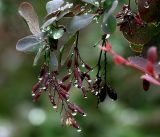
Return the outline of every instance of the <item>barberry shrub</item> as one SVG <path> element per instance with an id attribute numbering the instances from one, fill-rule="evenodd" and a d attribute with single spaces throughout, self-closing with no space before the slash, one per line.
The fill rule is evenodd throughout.
<path id="1" fill-rule="evenodd" d="M 118 5 L 118 0 L 81 0 L 81 4 L 76 5 L 63 0 L 52 0 L 47 2 L 46 7 L 47 14 L 44 18 L 44 20 L 41 26 L 39 24 L 38 17 L 33 7 L 30 3 L 26 2 L 21 3 L 18 10 L 20 15 L 24 18 L 32 34 L 21 39 L 17 42 L 16 49 L 23 52 L 32 52 L 36 54 L 32 65 L 37 65 L 40 58 L 43 60 L 37 81 L 32 88 L 32 96 L 34 101 L 37 101 L 44 92 L 47 93 L 49 99 L 54 109 L 61 108 L 60 115 L 61 113 L 61 121 L 63 125 L 68 125 L 77 129 L 78 132 L 81 131 L 80 127 L 74 117 L 77 113 L 83 116 L 87 116 L 83 109 L 78 106 L 77 104 L 70 101 L 70 95 L 73 86 L 81 90 L 84 98 L 86 99 L 89 91 L 97 97 L 98 103 L 103 102 L 107 96 L 113 100 L 117 100 L 117 93 L 109 84 L 107 76 L 107 54 L 112 56 L 115 63 L 131 67 L 139 70 L 144 73 L 141 77 L 143 81 L 143 86 L 144 90 L 149 91 L 150 83 L 156 85 L 160 86 L 160 67 L 158 63 L 159 54 L 159 46 L 160 42 L 159 37 L 160 30 L 159 19 L 159 13 L 157 16 L 157 10 L 159 10 L 160 4 L 160 0 L 139 0 L 135 1 L 138 11 L 132 11 L 132 6 L 130 0 L 127 2 L 129 3 L 123 5 L 121 11 L 114 13 Z M 97 60 L 97 65 L 93 67 L 85 61 L 81 55 L 79 48 L 79 37 L 81 30 L 89 25 L 89 24 L 94 21 L 100 25 L 102 30 L 101 39 L 93 46 L 101 49 L 99 57 Z M 131 56 L 126 59 L 119 55 L 113 50 L 109 42 L 110 37 L 117 27 L 128 41 L 133 52 L 136 52 L 136 56 Z M 98 70 L 95 76 L 91 77 L 90 72 L 94 70 Z M 61 20 L 66 19 L 67 17 L 67 23 L 62 24 Z"/>

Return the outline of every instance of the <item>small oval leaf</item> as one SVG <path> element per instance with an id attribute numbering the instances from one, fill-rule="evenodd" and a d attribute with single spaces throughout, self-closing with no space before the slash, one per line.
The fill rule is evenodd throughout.
<path id="1" fill-rule="evenodd" d="M 48 20 L 45 22 L 44 23 L 41 28 L 44 29 L 48 27 L 50 25 L 54 23 L 54 21 L 58 18 L 56 17 L 52 17 L 52 18 Z"/>
<path id="2" fill-rule="evenodd" d="M 40 29 L 39 24 L 38 17 L 35 11 L 34 10 L 34 9 L 31 4 L 27 2 L 24 2 L 20 4 L 19 9 L 19 14 L 24 18 L 27 23 L 29 27 L 31 32 L 36 35 L 36 34 L 40 33 Z"/>
<path id="3" fill-rule="evenodd" d="M 46 7 L 47 13 L 50 14 L 57 11 L 63 4 L 64 2 L 64 0 L 53 0 L 48 2 L 47 1 Z"/>
<path id="4" fill-rule="evenodd" d="M 40 58 L 43 50 L 45 46 L 43 46 L 39 48 L 37 53 L 34 59 L 33 66 L 36 66 L 38 61 Z"/>
<path id="5" fill-rule="evenodd" d="M 56 21 L 57 20 L 58 22 L 59 20 L 64 18 L 62 17 L 64 17 L 68 18 L 66 17 L 70 18 L 74 16 L 74 13 L 72 11 L 68 10 L 63 12 L 57 17 Z"/>
<path id="6" fill-rule="evenodd" d="M 117 24 L 116 19 L 112 14 L 109 18 L 108 16 L 108 19 L 104 22 L 102 24 L 102 31 L 106 34 L 112 34 L 116 29 Z"/>
<path id="7" fill-rule="evenodd" d="M 83 14 L 85 15 L 76 16 L 75 15 L 68 26 L 68 31 L 71 33 L 73 33 L 80 30 L 81 29 L 85 27 L 91 23 L 95 15 L 96 14 Z"/>
<path id="8" fill-rule="evenodd" d="M 114 0 L 105 0 L 103 4 L 103 8 L 106 9 L 110 9 Z"/>
<path id="9" fill-rule="evenodd" d="M 113 1 L 112 5 L 110 9 L 105 11 L 104 15 L 103 22 L 106 22 L 110 16 L 111 16 L 117 7 L 118 5 L 118 0 L 114 0 L 114 3 Z"/>
<path id="10" fill-rule="evenodd" d="M 19 51 L 26 52 L 33 52 L 40 46 L 42 41 L 35 36 L 33 35 L 29 36 L 23 38 L 18 41 L 16 45 L 16 49 Z"/>

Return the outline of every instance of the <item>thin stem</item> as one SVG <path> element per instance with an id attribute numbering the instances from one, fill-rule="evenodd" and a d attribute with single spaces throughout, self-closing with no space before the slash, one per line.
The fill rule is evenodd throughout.
<path id="1" fill-rule="evenodd" d="M 129 10 L 131 5 L 131 4 L 130 0 L 129 0 L 128 5 Z"/>
<path id="2" fill-rule="evenodd" d="M 98 67 L 98 71 L 96 76 L 99 77 L 99 73 L 101 69 L 101 64 L 100 63 L 102 55 L 102 49 L 99 56 L 98 65 L 97 63 Z"/>
<path id="3" fill-rule="evenodd" d="M 105 60 L 105 67 L 104 65 L 105 73 L 105 87 L 106 89 L 107 79 L 107 57 L 106 53 L 107 55 L 106 51 L 104 54 Z"/>
<path id="4" fill-rule="evenodd" d="M 99 77 L 99 75 L 101 68 L 101 61 L 102 55 L 102 51 L 101 49 L 100 53 L 97 66 L 98 66 L 98 71 L 96 76 Z M 102 47 L 105 45 L 105 41 L 104 37 L 105 39 L 104 35 L 103 37 L 102 40 L 103 38 Z"/>
<path id="5" fill-rule="evenodd" d="M 79 36 L 79 31 L 77 31 L 76 42 L 76 50 L 78 48 Z"/>
<path id="6" fill-rule="evenodd" d="M 76 44 L 74 49 L 75 55 L 74 59 L 75 57 L 74 62 L 74 66 L 78 67 L 78 51 L 79 53 L 78 49 L 79 35 L 79 31 L 77 31 L 76 40 Z"/>

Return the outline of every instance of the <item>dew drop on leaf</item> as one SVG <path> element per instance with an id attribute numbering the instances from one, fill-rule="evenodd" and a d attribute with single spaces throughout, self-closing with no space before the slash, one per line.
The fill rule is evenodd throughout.
<path id="1" fill-rule="evenodd" d="M 144 8 L 147 8 L 148 10 L 149 6 L 149 5 L 147 1 L 144 3 Z"/>
<path id="2" fill-rule="evenodd" d="M 77 132 L 81 132 L 83 130 L 79 129 L 78 128 Z"/>

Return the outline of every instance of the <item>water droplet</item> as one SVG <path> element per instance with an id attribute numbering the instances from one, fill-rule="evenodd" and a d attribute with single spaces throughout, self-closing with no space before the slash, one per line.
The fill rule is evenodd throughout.
<path id="1" fill-rule="evenodd" d="M 99 22 L 98 19 L 98 17 L 94 17 L 93 20 L 97 22 L 95 23 Z"/>
<path id="2" fill-rule="evenodd" d="M 76 84 L 73 86 L 77 88 L 78 86 L 78 84 Z"/>
<path id="3" fill-rule="evenodd" d="M 86 117 L 88 115 L 85 113 L 84 112 L 83 117 Z"/>
<path id="4" fill-rule="evenodd" d="M 46 31 L 49 31 L 51 29 L 49 25 L 46 29 Z"/>
<path id="5" fill-rule="evenodd" d="M 46 88 L 47 87 L 43 87 L 39 89 L 45 90 Z"/>
<path id="6" fill-rule="evenodd" d="M 149 5 L 147 1 L 144 3 L 144 8 L 149 8 Z"/>
<path id="7" fill-rule="evenodd" d="M 33 93 L 32 96 L 33 97 L 36 95 Z"/>
<path id="8" fill-rule="evenodd" d="M 81 132 L 82 130 L 81 129 L 77 129 L 77 132 Z"/>
<path id="9" fill-rule="evenodd" d="M 96 97 L 98 94 L 97 90 L 95 93 Z"/>
<path id="10" fill-rule="evenodd" d="M 91 81 L 93 80 L 88 80 L 89 83 L 93 82 Z"/>
<path id="11" fill-rule="evenodd" d="M 105 39 L 108 39 L 110 36 L 110 34 L 107 34 Z"/>
<path id="12" fill-rule="evenodd" d="M 77 115 L 77 112 L 72 112 L 72 115 L 75 116 Z"/>
<path id="13" fill-rule="evenodd" d="M 42 81 L 43 78 L 39 77 L 41 78 L 38 78 L 39 81 Z"/>
<path id="14" fill-rule="evenodd" d="M 42 29 L 42 32 L 46 32 L 45 29 Z"/>
<path id="15" fill-rule="evenodd" d="M 91 91 L 93 94 L 94 90 L 94 89 L 92 89 Z"/>
<path id="16" fill-rule="evenodd" d="M 97 19 L 96 23 L 99 24 L 99 21 Z"/>
<path id="17" fill-rule="evenodd" d="M 57 105 L 54 105 L 53 108 L 56 109 L 57 109 Z"/>
<path id="18" fill-rule="evenodd" d="M 85 7 L 83 5 L 81 8 L 81 11 L 84 11 L 85 9 Z"/>
<path id="19" fill-rule="evenodd" d="M 76 80 L 75 79 L 74 84 L 77 84 L 78 81 Z"/>
<path id="20" fill-rule="evenodd" d="M 85 64 L 83 62 L 82 67 L 85 67 Z"/>
<path id="21" fill-rule="evenodd" d="M 93 3 L 97 6 L 99 6 L 99 2 L 98 3 L 97 1 Z"/>
<path id="22" fill-rule="evenodd" d="M 60 30 L 56 30 L 51 33 L 53 33 L 53 37 L 54 39 L 58 39 L 62 37 L 64 33 L 64 30 L 62 29 L 58 29 Z"/>

